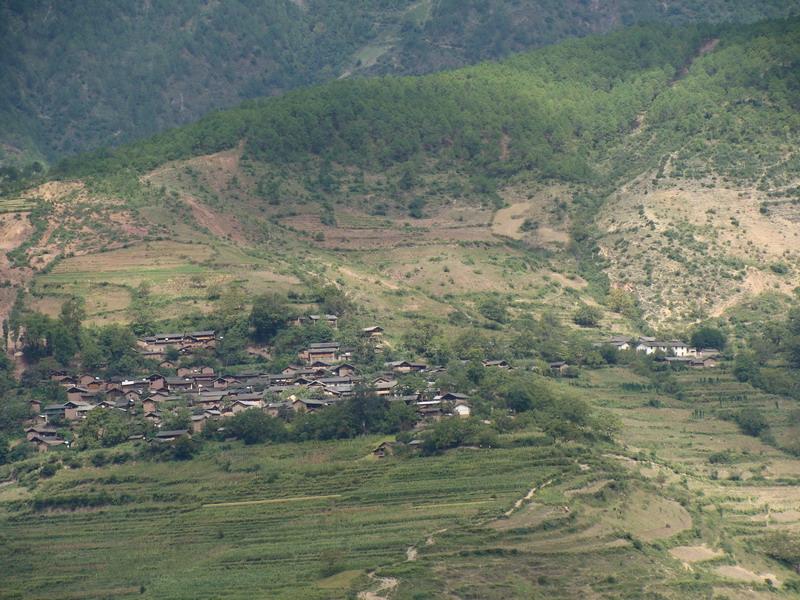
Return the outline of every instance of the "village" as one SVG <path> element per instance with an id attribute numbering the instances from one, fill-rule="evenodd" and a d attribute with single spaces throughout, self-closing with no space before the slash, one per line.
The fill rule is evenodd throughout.
<path id="1" fill-rule="evenodd" d="M 216 332 L 205 330 L 179 334 L 169 333 L 142 338 L 139 342 L 140 353 L 151 359 L 160 359 L 159 372 L 140 378 L 113 377 L 106 380 L 87 374 L 74 376 L 64 372 L 51 373 L 51 380 L 66 389 L 67 402 L 44 405 L 38 400 L 30 400 L 32 423 L 25 431 L 27 439 L 41 452 L 70 445 L 59 432 L 65 428 L 71 431 L 93 410 L 110 410 L 141 418 L 154 426 L 154 442 L 167 442 L 201 433 L 208 423 L 234 416 L 246 410 L 260 410 L 274 417 L 292 413 L 313 412 L 351 397 L 358 385 L 366 385 L 375 396 L 413 406 L 422 420 L 435 420 L 447 416 L 470 416 L 469 398 L 463 394 L 441 393 L 434 389 L 424 393 L 399 394 L 398 378 L 409 373 L 434 374 L 441 370 L 419 362 L 397 361 L 385 363 L 385 372 L 365 381 L 351 360 L 351 351 L 336 342 L 312 343 L 298 354 L 298 364 L 287 367 L 279 373 L 243 372 L 234 375 L 217 373 L 211 366 L 179 367 L 165 358 L 168 348 L 176 348 L 181 356 L 191 355 L 195 350 L 215 348 Z M 161 429 L 168 415 L 180 407 L 192 410 L 189 428 L 173 430 Z M 383 328 L 375 326 L 363 329 L 363 335 L 380 348 Z M 331 315 L 322 318 L 312 315 L 307 319 L 297 319 L 296 324 L 319 322 L 336 323 Z M 504 361 L 487 361 L 487 364 L 505 365 Z"/>
<path id="2" fill-rule="evenodd" d="M 220 373 L 210 366 L 179 366 L 166 355 L 190 357 L 197 351 L 213 351 L 218 341 L 217 333 L 211 329 L 181 333 L 166 333 L 143 337 L 138 342 L 138 350 L 144 356 L 159 363 L 158 371 L 145 377 L 112 377 L 105 379 L 89 374 L 74 375 L 63 371 L 50 373 L 50 379 L 65 390 L 67 402 L 48 404 L 36 399 L 30 400 L 31 425 L 25 429 L 27 439 L 39 452 L 70 447 L 79 424 L 93 411 L 114 411 L 132 418 L 143 419 L 150 427 L 152 435 L 139 434 L 129 437 L 156 443 L 170 442 L 202 433 L 211 424 L 224 431 L 224 420 L 250 410 L 261 411 L 272 417 L 286 419 L 297 413 L 313 413 L 352 397 L 359 386 L 377 398 L 411 407 L 416 415 L 418 428 L 445 418 L 466 418 L 472 414 L 470 395 L 437 388 L 435 378 L 446 371 L 445 367 L 407 360 L 385 361 L 381 371 L 366 377 L 353 359 L 352 350 L 335 341 L 311 343 L 297 354 L 297 361 L 275 374 L 255 370 L 235 373 Z M 591 345 L 651 356 L 657 361 L 695 368 L 714 368 L 720 358 L 720 350 L 693 347 L 680 340 L 663 341 L 652 337 L 629 338 L 624 336 L 614 336 Z M 336 330 L 338 317 L 334 315 L 309 315 L 291 320 L 295 326 L 323 323 Z M 378 353 L 384 345 L 382 327 L 375 325 L 361 329 L 361 335 Z M 548 362 L 546 376 L 574 376 L 575 366 L 565 361 Z M 410 390 L 400 383 L 403 377 L 413 373 L 425 381 L 424 389 Z M 164 427 L 181 410 L 191 412 L 186 426 L 177 429 Z M 505 360 L 483 359 L 482 367 L 509 370 L 516 368 Z"/>

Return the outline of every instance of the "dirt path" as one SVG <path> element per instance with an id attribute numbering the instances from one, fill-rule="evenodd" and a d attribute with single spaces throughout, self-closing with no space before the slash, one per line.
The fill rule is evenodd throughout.
<path id="1" fill-rule="evenodd" d="M 374 581 L 378 582 L 378 586 L 373 590 L 359 592 L 358 597 L 359 600 L 388 600 L 390 595 L 397 587 L 399 582 L 396 578 L 386 577 L 378 577 L 373 572 L 368 573 L 368 577 Z"/>
<path id="2" fill-rule="evenodd" d="M 265 504 L 274 504 L 299 501 L 303 501 L 338 498 L 342 496 L 341 494 L 333 494 L 329 495 L 307 496 L 296 497 L 280 498 L 258 500 L 238 501 L 215 503 L 209 503 L 201 505 L 203 508 L 243 506 Z"/>
<path id="3" fill-rule="evenodd" d="M 514 504 L 509 510 L 505 511 L 504 516 L 509 517 L 515 512 L 521 508 L 525 503 L 531 500 L 537 491 L 552 484 L 553 480 L 551 479 L 537 487 L 533 487 L 529 490 L 525 496 L 517 500 Z"/>

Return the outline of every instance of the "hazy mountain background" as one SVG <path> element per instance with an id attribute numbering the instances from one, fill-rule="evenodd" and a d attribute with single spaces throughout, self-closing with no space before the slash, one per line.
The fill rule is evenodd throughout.
<path id="1" fill-rule="evenodd" d="M 0 10 L 0 164 L 24 164 L 34 160 L 47 162 L 82 151 L 127 142 L 198 118 L 212 110 L 232 106 L 247 98 L 277 94 L 292 88 L 348 76 L 380 74 L 417 74 L 461 66 L 570 38 L 640 22 L 749 21 L 797 13 L 798 3 L 773 0 L 755 3 L 742 0 L 614 1 L 482 0 L 318 0 L 226 1 L 190 0 L 126 2 L 87 1 L 73 4 L 48 0 L 2 0 Z"/>

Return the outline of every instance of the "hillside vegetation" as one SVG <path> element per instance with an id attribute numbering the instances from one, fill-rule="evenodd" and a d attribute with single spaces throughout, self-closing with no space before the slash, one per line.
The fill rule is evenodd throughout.
<path id="1" fill-rule="evenodd" d="M 6 0 L 0 4 L 0 115 L 0 163 L 25 164 L 35 159 L 47 161 L 84 150 L 130 141 L 199 118 L 211 110 L 232 106 L 244 99 L 284 92 L 288 89 L 352 75 L 424 73 L 461 66 L 562 40 L 639 22 L 746 21 L 797 14 L 797 2 L 787 2 L 669 2 L 618 0 L 600 3 L 527 0 L 476 2 L 420 0 L 385 1 L 319 0 L 263 2 L 240 0 L 218 3 L 195 0 L 136 3 L 83 2 L 79 4 Z"/>
<path id="2" fill-rule="evenodd" d="M 800 132 L 800 20 L 748 25 L 641 26 L 575 40 L 459 70 L 419 76 L 335 81 L 246 103 L 145 140 L 66 159 L 32 186 L 0 196 L 0 311 L 7 353 L 0 354 L 0 597 L 398 599 L 430 598 L 789 599 L 798 595 L 800 367 L 798 136 Z M 43 440 L 24 428 L 43 411 L 57 439 Z M 618 344 L 642 335 L 660 336 L 651 355 Z M 473 28 L 482 3 L 467 3 L 452 22 Z M 448 2 L 408 5 L 415 18 L 431 20 Z M 702 361 L 675 357 L 675 337 L 703 350 Z M 321 363 L 309 351 L 320 341 L 335 346 Z M 77 397 L 91 402 L 81 413 L 63 403 Z M 737 3 L 707 3 L 718 17 Z M 164 346 L 145 336 L 175 332 Z M 314 1 L 291 5 L 312 15 Z M 207 405 L 211 386 L 223 394 Z"/>

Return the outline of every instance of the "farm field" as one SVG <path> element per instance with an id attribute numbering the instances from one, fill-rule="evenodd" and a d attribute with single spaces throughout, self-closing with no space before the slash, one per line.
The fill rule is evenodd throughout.
<path id="1" fill-rule="evenodd" d="M 183 463 L 130 462 L 98 468 L 87 466 L 63 470 L 29 490 L 16 484 L 0 488 L 0 535 L 4 540 L 2 563 L 8 567 L 3 597 L 204 598 L 226 597 L 343 598 L 372 590 L 373 598 L 467 597 L 596 598 L 792 598 L 796 574 L 763 555 L 762 544 L 768 532 L 800 529 L 795 489 L 800 477 L 800 462 L 710 414 L 698 420 L 690 408 L 692 400 L 654 394 L 663 402 L 657 409 L 650 401 L 654 393 L 629 387 L 644 380 L 623 367 L 584 371 L 578 380 L 562 380 L 557 387 L 580 392 L 594 405 L 622 418 L 618 445 L 552 445 L 535 430 L 502 435 L 498 449 L 457 449 L 433 457 L 372 457 L 371 451 L 384 437 L 370 437 L 347 441 L 245 446 L 237 442 L 208 444 L 197 458 Z M 708 385 L 709 374 L 681 374 L 698 394 L 720 394 L 716 379 L 728 378 L 721 370 Z M 735 453 L 733 465 L 711 465 L 709 454 L 722 449 Z"/>
<path id="2" fill-rule="evenodd" d="M 252 294 L 275 290 L 286 292 L 299 284 L 299 280 L 284 263 L 255 256 L 235 247 L 220 245 L 197 244 L 168 241 L 139 243 L 119 249 L 67 258 L 57 264 L 53 270 L 36 278 L 35 292 L 39 299 L 32 304 L 47 314 L 56 315 L 63 299 L 75 295 L 86 299 L 87 314 L 93 324 L 130 321 L 129 307 L 136 288 L 145 281 L 155 300 L 157 318 L 172 318 L 193 310 L 209 311 L 211 305 L 208 301 L 210 287 L 239 283 Z"/>
<path id="3" fill-rule="evenodd" d="M 273 598 L 342 598 L 343 589 L 331 589 L 330 575 L 346 571 L 362 576 L 365 570 L 404 560 L 408 547 L 420 544 L 437 530 L 463 525 L 474 519 L 498 516 L 529 488 L 571 467 L 571 458 L 551 449 L 520 448 L 487 452 L 463 450 L 432 458 L 375 460 L 369 453 L 381 438 L 364 438 L 356 441 L 258 447 L 215 447 L 194 461 L 178 464 L 129 464 L 102 469 L 85 468 L 60 472 L 29 495 L 5 487 L 0 493 L 0 534 L 3 538 L 4 597 L 46 598 L 51 597 L 124 597 L 141 594 L 153 598 L 186 598 L 251 597 L 254 592 Z M 71 510 L 67 506 L 94 497 L 96 506 Z M 28 498 L 38 510 L 16 505 L 18 498 Z M 46 556 L 48 567 L 39 568 Z"/>

